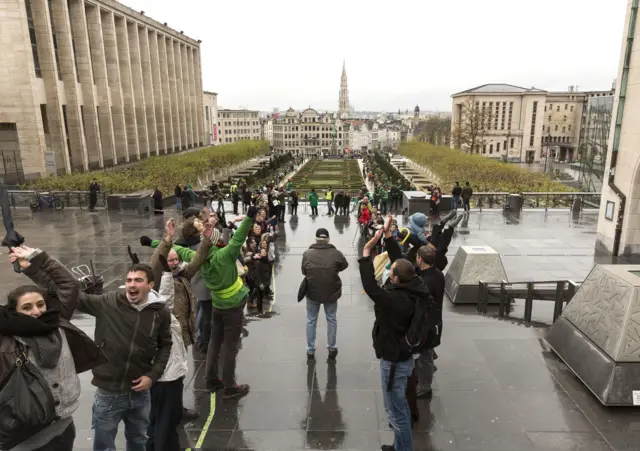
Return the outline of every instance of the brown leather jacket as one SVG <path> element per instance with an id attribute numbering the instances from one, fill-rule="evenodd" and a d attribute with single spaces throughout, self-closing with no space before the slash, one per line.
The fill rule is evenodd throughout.
<path id="1" fill-rule="evenodd" d="M 70 321 L 78 302 L 79 288 L 77 280 L 68 270 L 65 266 L 55 259 L 49 257 L 47 253 L 43 252 L 33 258 L 29 267 L 23 271 L 35 284 L 47 290 L 45 298 L 48 309 L 56 309 L 61 310 L 60 327 L 65 333 L 74 361 L 77 374 L 82 373 L 108 361 L 102 351 L 87 335 L 74 325 Z M 1 335 L 2 331 L 0 329 L 0 381 L 15 366 L 15 348 L 16 340 L 11 336 Z"/>
<path id="2" fill-rule="evenodd" d="M 211 240 L 203 240 L 198 247 L 197 253 L 192 261 L 183 266 L 179 273 L 174 276 L 175 292 L 174 305 L 172 313 L 179 320 L 182 330 L 183 340 L 186 348 L 195 342 L 196 322 L 196 300 L 191 288 L 190 281 L 206 260 L 207 256 L 212 245 Z M 151 264 L 154 274 L 155 280 L 159 280 L 163 270 L 159 260 L 160 255 L 167 257 L 172 246 L 162 239 L 151 258 Z"/>

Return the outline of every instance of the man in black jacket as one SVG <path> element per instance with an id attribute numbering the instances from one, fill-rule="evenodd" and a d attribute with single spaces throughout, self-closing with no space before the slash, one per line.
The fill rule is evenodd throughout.
<path id="1" fill-rule="evenodd" d="M 80 292 L 78 310 L 96 318 L 95 341 L 107 357 L 109 362 L 94 368 L 92 384 L 97 387 L 93 403 L 92 426 L 94 432 L 93 451 L 108 451 L 116 449 L 115 440 L 120 422 L 124 420 L 128 451 L 145 451 L 150 414 L 150 388 L 162 375 L 169 359 L 172 343 L 170 328 L 170 314 L 154 288 L 153 272 L 149 265 L 135 264 L 128 269 L 124 291 L 114 291 L 101 295 L 90 295 Z"/>
<path id="2" fill-rule="evenodd" d="M 376 355 L 380 360 L 381 380 L 383 399 L 388 418 L 394 432 L 394 446 L 382 445 L 382 451 L 412 451 L 411 415 L 406 396 L 407 381 L 414 368 L 413 354 L 400 345 L 408 331 L 414 314 L 416 303 L 424 299 L 429 294 L 422 279 L 416 275 L 413 265 L 406 259 L 397 259 L 392 265 L 389 280 L 383 287 L 379 287 L 376 280 L 371 252 L 382 236 L 382 228 L 364 247 L 363 256 L 359 261 L 362 283 L 365 291 L 374 303 L 375 319 L 373 330 L 373 343 Z"/>
<path id="3" fill-rule="evenodd" d="M 306 279 L 307 319 L 306 333 L 307 337 L 307 358 L 309 362 L 315 359 L 315 352 L 316 327 L 320 306 L 323 305 L 327 323 L 327 345 L 329 353 L 329 360 L 335 360 L 338 350 L 336 342 L 337 336 L 337 302 L 341 296 L 342 284 L 339 273 L 348 268 L 348 263 L 343 254 L 331 244 L 329 244 L 329 233 L 325 228 L 319 228 L 316 233 L 316 243 L 304 252 L 301 267 L 302 272 Z"/>
<path id="4" fill-rule="evenodd" d="M 416 273 L 424 282 L 435 302 L 429 312 L 430 329 L 427 342 L 419 357 L 416 361 L 417 377 L 417 398 L 430 398 L 432 394 L 432 388 L 433 374 L 437 369 L 434 363 L 434 349 L 440 345 L 443 325 L 442 320 L 443 299 L 445 288 L 445 278 L 441 271 L 436 267 L 437 258 L 438 254 L 434 246 L 429 245 L 418 248 L 416 258 Z M 385 236 L 385 244 L 391 263 L 402 257 L 401 249 L 389 232 Z"/>

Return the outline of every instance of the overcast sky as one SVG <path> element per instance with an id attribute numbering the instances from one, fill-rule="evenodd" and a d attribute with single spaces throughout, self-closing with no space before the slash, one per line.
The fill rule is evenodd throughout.
<path id="1" fill-rule="evenodd" d="M 351 104 L 358 110 L 391 111 L 410 109 L 417 104 L 424 110 L 451 110 L 451 94 L 485 83 L 500 82 L 549 90 L 566 90 L 569 85 L 578 85 L 581 90 L 609 89 L 617 75 L 627 0 L 397 0 L 393 2 L 377 0 L 325 0 L 318 2 L 286 0 L 267 1 L 261 0 L 121 0 L 127 5 L 196 39 L 201 39 L 204 90 L 218 92 L 219 105 L 229 108 L 245 107 L 263 110 L 312 107 L 331 110 L 337 109 L 342 60 L 346 60 Z"/>

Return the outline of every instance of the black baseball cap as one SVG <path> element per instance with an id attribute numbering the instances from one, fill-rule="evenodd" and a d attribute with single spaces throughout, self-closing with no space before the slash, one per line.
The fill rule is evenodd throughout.
<path id="1" fill-rule="evenodd" d="M 316 232 L 316 238 L 327 239 L 329 238 L 329 232 L 324 228 L 319 228 Z"/>

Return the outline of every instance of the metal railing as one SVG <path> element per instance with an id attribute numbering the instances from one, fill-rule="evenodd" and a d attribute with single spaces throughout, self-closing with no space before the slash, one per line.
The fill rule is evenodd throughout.
<path id="1" fill-rule="evenodd" d="M 550 301 L 554 302 L 553 323 L 561 315 L 564 305 L 571 301 L 581 284 L 570 280 L 554 281 L 500 282 L 479 282 L 479 294 L 477 306 L 477 312 L 484 314 L 488 313 L 489 297 L 498 298 L 498 318 L 508 317 L 512 311 L 512 304 L 515 299 L 525 299 L 523 321 L 527 327 L 532 323 L 533 300 Z"/>
<path id="2" fill-rule="evenodd" d="M 598 209 L 600 205 L 601 193 L 587 192 L 521 192 L 522 200 L 522 208 L 545 208 L 545 210 L 552 208 L 573 208 L 577 200 L 580 202 L 581 209 L 588 208 Z"/>
<path id="3" fill-rule="evenodd" d="M 45 195 L 52 194 L 58 199 L 62 201 L 65 207 L 73 207 L 82 209 L 89 207 L 89 191 L 41 191 L 38 193 Z M 31 190 L 9 190 L 8 192 L 12 208 L 23 207 L 29 207 L 32 201 L 36 200 L 37 191 Z M 106 208 L 108 194 L 100 192 L 97 197 L 96 208 Z"/>

